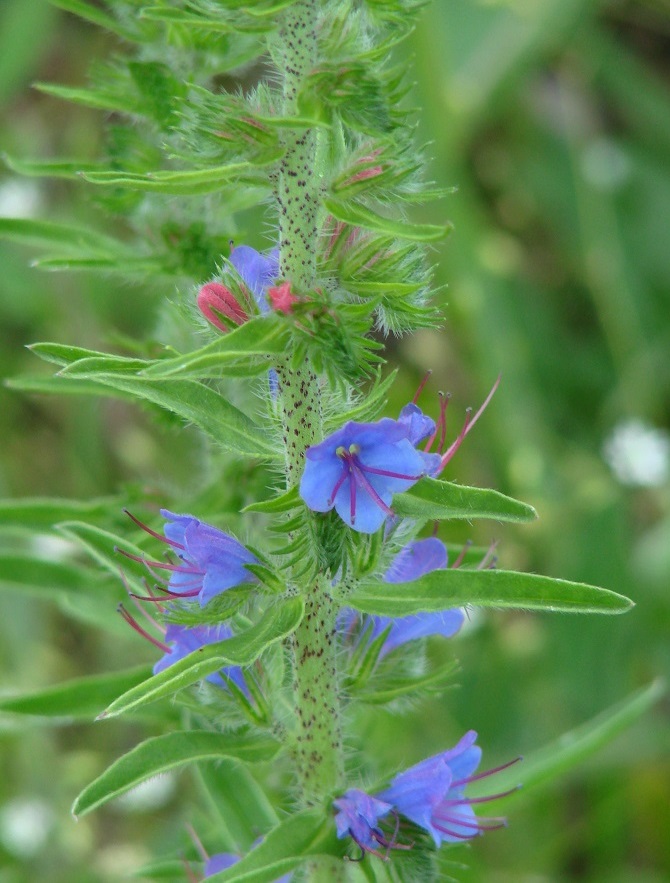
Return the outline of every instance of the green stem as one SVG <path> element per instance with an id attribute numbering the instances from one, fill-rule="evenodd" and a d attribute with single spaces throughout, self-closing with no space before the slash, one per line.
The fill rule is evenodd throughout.
<path id="1" fill-rule="evenodd" d="M 337 608 L 331 596 L 331 578 L 329 574 L 320 574 L 307 586 L 295 588 L 305 596 L 306 615 L 292 638 L 294 696 L 296 708 L 296 776 L 299 800 L 303 806 L 318 805 L 343 788 L 344 770 L 335 632 Z M 285 153 L 280 165 L 277 187 L 279 217 L 280 273 L 297 292 L 313 289 L 316 279 L 316 257 L 320 181 L 315 171 L 316 137 L 313 130 L 288 130 L 284 140 Z M 286 362 L 278 367 L 279 391 L 278 402 L 281 413 L 285 452 L 286 481 L 289 487 L 298 483 L 304 470 L 305 449 L 322 439 L 321 392 L 318 378 L 309 364 L 291 366 L 289 353 Z M 302 82 L 317 62 L 317 22 L 318 6 L 316 0 L 303 0 L 288 8 L 283 14 L 273 53 L 283 77 L 283 110 L 286 115 L 296 115 L 298 95 Z M 345 872 L 341 861 L 311 862 L 306 874 L 309 879 L 327 881 L 344 880 Z"/>

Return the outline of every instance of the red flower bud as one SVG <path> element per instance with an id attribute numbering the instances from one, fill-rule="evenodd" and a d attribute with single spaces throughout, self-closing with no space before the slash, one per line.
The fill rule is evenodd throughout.
<path id="1" fill-rule="evenodd" d="M 248 315 L 236 299 L 230 290 L 220 283 L 212 282 L 202 286 L 197 296 L 197 303 L 198 307 L 207 320 L 218 329 L 225 333 L 229 330 L 228 326 L 218 317 L 223 315 L 236 325 L 240 325 L 249 319 Z"/>

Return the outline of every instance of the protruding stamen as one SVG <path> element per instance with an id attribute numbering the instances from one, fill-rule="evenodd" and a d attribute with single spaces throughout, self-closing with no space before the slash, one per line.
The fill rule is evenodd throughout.
<path id="1" fill-rule="evenodd" d="M 452 570 L 458 568 L 462 563 L 469 549 L 472 545 L 472 540 L 468 539 L 464 544 L 459 554 L 456 559 L 451 566 Z"/>
<path id="2" fill-rule="evenodd" d="M 497 547 L 498 542 L 497 540 L 492 542 L 481 561 L 477 566 L 477 570 L 489 569 L 495 565 L 497 558 L 494 553 Z"/>
<path id="3" fill-rule="evenodd" d="M 464 786 L 472 782 L 477 781 L 502 771 L 521 761 L 523 756 L 518 756 L 510 761 L 485 771 L 451 783 L 451 787 Z"/>
<path id="4" fill-rule="evenodd" d="M 451 397 L 450 393 L 445 394 L 439 391 L 439 400 L 440 414 L 433 433 L 428 440 L 424 448 L 424 452 L 429 452 L 439 433 L 438 451 L 441 455 L 443 448 L 446 435 L 446 409 Z"/>
<path id="5" fill-rule="evenodd" d="M 432 369 L 429 369 L 424 376 L 419 385 L 412 400 L 412 404 L 416 404 L 424 388 L 432 374 Z"/>
<path id="6" fill-rule="evenodd" d="M 125 621 L 137 632 L 164 653 L 170 653 L 171 649 L 168 645 L 162 642 L 153 636 L 141 626 L 123 605 L 124 604 L 119 604 L 117 610 Z"/>
<path id="7" fill-rule="evenodd" d="M 344 468 L 334 487 L 330 496 L 327 502 L 327 506 L 332 506 L 334 502 L 336 496 L 343 484 L 346 479 L 350 474 L 350 468 L 348 463 L 345 463 Z"/>
<path id="8" fill-rule="evenodd" d="M 185 550 L 184 546 L 174 541 L 169 540 L 163 535 L 153 530 L 149 526 L 142 522 L 127 509 L 124 508 L 123 511 L 135 524 L 147 533 L 160 541 L 169 545 L 174 548 Z"/>
<path id="9" fill-rule="evenodd" d="M 442 470 L 455 454 L 465 438 L 474 426 L 479 418 L 483 413 L 497 389 L 501 379 L 499 375 L 489 393 L 481 406 L 472 418 L 471 415 L 471 409 L 467 410 L 465 421 L 460 433 L 456 439 L 442 456 L 440 471 Z"/>

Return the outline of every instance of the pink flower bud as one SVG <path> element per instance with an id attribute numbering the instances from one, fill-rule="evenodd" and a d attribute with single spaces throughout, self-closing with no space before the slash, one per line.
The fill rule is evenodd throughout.
<path id="1" fill-rule="evenodd" d="M 267 293 L 271 303 L 272 307 L 275 311 L 287 314 L 291 313 L 293 305 L 301 300 L 291 292 L 291 284 L 287 281 L 278 286 L 269 288 Z"/>
<path id="2" fill-rule="evenodd" d="M 248 315 L 228 288 L 218 282 L 211 282 L 202 286 L 197 296 L 197 306 L 209 322 L 225 334 L 229 329 L 218 316 L 224 316 L 236 325 L 240 325 L 249 319 Z"/>

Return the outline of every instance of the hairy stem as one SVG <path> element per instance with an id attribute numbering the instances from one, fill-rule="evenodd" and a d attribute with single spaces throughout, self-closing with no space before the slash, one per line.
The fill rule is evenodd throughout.
<path id="1" fill-rule="evenodd" d="M 305 596 L 306 615 L 291 640 L 297 731 L 295 753 L 297 786 L 300 802 L 306 806 L 319 804 L 343 786 L 343 757 L 335 641 L 336 607 L 331 596 L 331 581 L 329 575 L 319 575 L 307 586 L 298 588 Z M 316 138 L 313 130 L 287 130 L 277 184 L 277 199 L 279 214 L 280 273 L 298 291 L 312 289 L 315 283 L 318 210 L 320 181 L 315 170 Z M 289 353 L 286 362 L 278 366 L 279 396 L 285 446 L 285 466 L 287 486 L 298 484 L 304 468 L 305 449 L 322 438 L 321 395 L 318 378 L 308 364 L 291 365 Z M 273 53 L 283 78 L 283 108 L 285 116 L 297 114 L 297 98 L 302 82 L 317 61 L 317 0 L 303 0 L 288 8 L 283 14 Z M 330 861 L 325 864 L 311 863 L 306 875 L 313 880 L 333 881 L 345 878 L 342 862 Z"/>

